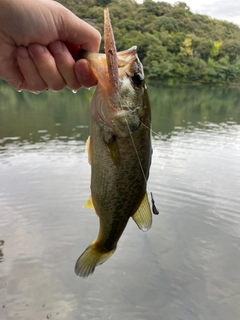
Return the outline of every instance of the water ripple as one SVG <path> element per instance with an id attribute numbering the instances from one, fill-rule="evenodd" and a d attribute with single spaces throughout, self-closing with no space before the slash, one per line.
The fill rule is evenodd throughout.
<path id="1" fill-rule="evenodd" d="M 76 259 L 98 233 L 98 219 L 94 211 L 82 207 L 90 196 L 90 169 L 85 152 L 85 144 L 89 131 L 88 125 L 89 117 L 88 107 L 90 96 L 84 101 L 82 96 L 74 95 L 74 101 L 78 99 L 76 107 L 70 103 L 72 98 L 66 94 L 65 100 L 49 93 L 37 99 L 24 94 L 17 104 L 10 106 L 1 112 L 9 122 L 1 121 L 0 161 L 0 275 L 1 319 L 68 319 L 153 319 L 209 319 L 213 320 L 238 319 L 240 314 L 239 304 L 240 200 L 240 143 L 239 108 L 229 104 L 229 96 L 224 108 L 219 109 L 209 102 L 210 92 L 202 104 L 197 101 L 189 101 L 189 93 L 175 97 L 166 90 L 157 94 L 156 108 L 153 112 L 153 126 L 159 134 L 154 134 L 153 145 L 154 152 L 148 188 L 154 195 L 160 214 L 153 217 L 153 227 L 146 233 L 140 232 L 131 218 L 119 242 L 118 249 L 107 263 L 97 269 L 92 276 L 84 280 L 76 278 L 73 270 Z M 193 89 L 203 98 L 207 91 L 200 89 Z M 239 94 L 236 90 L 233 101 L 239 101 Z M 165 105 L 162 95 L 167 99 L 174 99 Z M 37 105 L 42 101 L 42 106 Z"/>

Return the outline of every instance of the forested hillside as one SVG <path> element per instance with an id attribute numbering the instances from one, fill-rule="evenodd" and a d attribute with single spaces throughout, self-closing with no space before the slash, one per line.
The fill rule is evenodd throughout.
<path id="1" fill-rule="evenodd" d="M 109 8 L 118 51 L 123 50 L 134 45 L 138 45 L 138 54 L 144 66 L 146 75 L 150 79 L 172 82 L 229 83 L 236 83 L 240 82 L 240 29 L 237 25 L 224 21 L 220 21 L 209 17 L 205 15 L 193 14 L 188 6 L 183 2 L 179 2 L 174 5 L 164 2 L 155 2 L 151 0 L 145 0 L 141 5 L 132 0 L 59 0 L 59 2 L 66 6 L 81 18 L 85 19 L 103 34 L 103 8 L 107 6 Z"/>

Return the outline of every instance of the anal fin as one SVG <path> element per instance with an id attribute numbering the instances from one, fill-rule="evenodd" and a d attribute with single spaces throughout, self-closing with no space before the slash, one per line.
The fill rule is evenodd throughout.
<path id="1" fill-rule="evenodd" d="M 134 221 L 135 221 L 137 225 L 142 231 L 146 231 L 150 229 L 152 224 L 152 214 L 148 198 L 147 193 L 145 193 L 144 197 L 139 207 L 132 217 Z"/>

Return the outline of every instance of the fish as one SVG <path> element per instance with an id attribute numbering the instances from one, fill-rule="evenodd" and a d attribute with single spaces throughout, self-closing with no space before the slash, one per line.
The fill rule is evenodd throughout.
<path id="1" fill-rule="evenodd" d="M 75 272 L 77 276 L 85 278 L 92 274 L 97 266 L 102 264 L 111 257 L 117 248 L 117 244 L 131 216 L 142 231 L 148 231 L 152 224 L 152 214 L 146 189 L 151 163 L 152 154 L 151 133 L 151 110 L 144 75 L 143 67 L 137 55 L 137 47 L 133 46 L 125 51 L 117 52 L 108 9 L 104 9 L 104 38 L 105 54 L 80 51 L 80 56 L 88 60 L 92 71 L 98 80 L 97 87 L 92 99 L 90 107 L 90 136 L 87 141 L 88 159 L 91 166 L 91 195 L 85 206 L 94 210 L 99 218 L 99 232 L 97 237 L 87 248 L 77 260 L 75 266 Z"/>

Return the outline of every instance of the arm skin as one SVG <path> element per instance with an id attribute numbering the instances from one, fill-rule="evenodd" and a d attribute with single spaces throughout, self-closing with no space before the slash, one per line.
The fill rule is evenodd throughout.
<path id="1" fill-rule="evenodd" d="M 91 73 L 87 60 L 80 60 L 75 62 L 71 48 L 76 50 L 78 45 L 82 49 L 94 52 L 98 52 L 101 39 L 99 32 L 82 20 L 80 19 L 62 5 L 52 0 L 1 0 L 0 21 L 0 77 L 6 81 L 17 90 L 27 90 L 37 93 L 49 89 L 57 91 L 67 87 L 73 90 L 78 90 L 81 86 L 88 87 L 96 84 L 96 77 Z"/>

